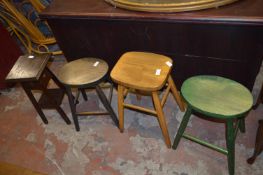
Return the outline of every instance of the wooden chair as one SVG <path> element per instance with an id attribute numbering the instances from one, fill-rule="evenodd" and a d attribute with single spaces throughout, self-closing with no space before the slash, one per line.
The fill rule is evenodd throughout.
<path id="1" fill-rule="evenodd" d="M 184 107 L 183 103 L 172 78 L 170 74 L 172 67 L 172 60 L 168 57 L 161 55 L 152 53 L 140 52 L 128 52 L 123 54 L 111 72 L 111 77 L 118 85 L 118 102 L 119 124 L 120 131 L 123 132 L 124 128 L 124 107 L 137 110 L 156 115 L 164 137 L 167 147 L 170 148 L 171 144 L 169 134 L 168 132 L 164 115 L 162 108 L 166 101 L 168 95 L 171 90 L 181 110 L 184 111 Z M 138 92 L 139 91 L 150 93 L 153 99 L 155 110 L 147 109 L 142 107 L 124 103 L 124 97 L 128 92 L 129 89 L 133 89 Z M 158 91 L 162 89 L 166 84 L 166 82 L 168 85 L 161 102 L 158 95 Z"/>
<path id="2" fill-rule="evenodd" d="M 60 70 L 58 74 L 58 78 L 60 81 L 66 88 L 67 93 L 72 114 L 73 119 L 75 126 L 76 131 L 80 130 L 78 119 L 78 116 L 93 115 L 102 115 L 109 114 L 116 125 L 118 126 L 118 120 L 115 113 L 110 104 L 111 94 L 109 100 L 107 98 L 103 92 L 99 84 L 106 80 L 107 76 L 108 68 L 108 64 L 104 61 L 100 59 L 94 58 L 82 58 L 77 60 L 70 62 L 64 65 Z M 76 112 L 76 108 L 78 96 L 79 93 L 77 93 L 77 96 L 74 101 L 74 95 L 73 97 L 71 88 L 76 88 L 82 91 L 83 95 L 85 93 L 84 89 L 94 87 L 95 87 L 97 94 L 104 106 L 108 112 L 89 111 L 85 112 Z M 83 98 L 86 98 L 85 94 Z M 110 93 L 112 93 L 112 88 Z"/>
<path id="3" fill-rule="evenodd" d="M 227 155 L 228 159 L 228 164 L 229 174 L 232 175 L 234 174 L 235 161 L 235 140 L 238 129 L 245 133 L 245 122 L 244 118 L 252 106 L 253 101 L 252 96 L 250 92 L 247 88 L 240 84 L 234 81 L 222 77 L 214 76 L 200 76 L 195 76 L 188 79 L 184 82 L 181 89 L 181 93 L 186 102 L 188 107 L 181 123 L 173 144 L 173 149 L 176 149 L 178 145 L 181 138 L 182 137 L 190 140 Z M 227 149 L 222 148 L 218 146 L 211 144 L 185 133 L 184 132 L 188 122 L 191 115 L 194 111 L 203 114 L 209 118 L 213 118 L 220 119 L 226 122 L 226 145 Z"/>

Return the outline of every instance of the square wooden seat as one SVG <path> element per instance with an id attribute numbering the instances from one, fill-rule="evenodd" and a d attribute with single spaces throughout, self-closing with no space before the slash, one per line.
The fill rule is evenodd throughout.
<path id="1" fill-rule="evenodd" d="M 27 55 L 20 56 L 6 78 L 6 81 L 11 82 L 19 82 L 22 86 L 27 95 L 44 123 L 47 125 L 48 121 L 42 110 L 43 109 L 55 109 L 61 116 L 67 124 L 71 123 L 65 113 L 60 106 L 65 92 L 64 88 L 53 73 L 49 70 L 47 66 L 46 66 L 51 55 L 49 54 L 36 54 L 32 55 L 26 54 Z M 44 93 L 42 93 L 39 101 L 36 100 L 31 90 L 40 90 Z M 54 81 L 59 88 L 53 89 L 48 89 L 47 87 L 50 80 L 51 79 Z"/>
<path id="2" fill-rule="evenodd" d="M 172 61 L 169 57 L 162 55 L 152 53 L 142 52 L 128 52 L 123 54 L 119 60 L 116 64 L 111 72 L 111 77 L 118 85 L 118 101 L 119 123 L 119 127 L 122 133 L 123 132 L 124 126 L 124 107 L 141 111 L 152 114 L 157 116 L 167 147 L 170 148 L 171 144 L 170 139 L 165 120 L 162 108 L 164 104 L 170 91 L 171 90 L 181 110 L 184 111 L 184 107 L 181 98 L 179 94 L 172 78 L 170 74 L 172 67 Z M 124 103 L 124 97 L 127 93 L 129 89 L 133 89 L 136 91 L 141 91 L 149 93 L 153 98 L 155 110 L 147 109 L 142 107 Z M 158 91 L 162 89 L 166 85 L 164 84 L 168 84 L 161 102 L 158 95 Z"/>
<path id="3" fill-rule="evenodd" d="M 172 66 L 172 60 L 168 57 L 161 55 L 151 53 L 141 52 L 128 52 L 121 56 L 111 73 L 111 76 L 117 83 L 127 87 L 145 91 L 153 91 L 160 90 L 164 85 L 170 73 Z M 156 74 L 158 70 L 160 70 L 159 76 Z"/>

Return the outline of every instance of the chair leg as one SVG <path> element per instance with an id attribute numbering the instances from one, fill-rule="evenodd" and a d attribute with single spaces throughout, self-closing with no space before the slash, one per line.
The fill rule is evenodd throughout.
<path id="1" fill-rule="evenodd" d="M 184 132 L 189 120 L 192 113 L 192 109 L 188 106 L 181 123 L 177 133 L 172 147 L 174 150 L 178 148 L 177 147 Z"/>
<path id="2" fill-rule="evenodd" d="M 96 91 L 101 101 L 108 112 L 109 112 L 112 119 L 117 127 L 119 126 L 119 123 L 116 115 L 109 102 L 107 99 L 107 98 L 99 86 L 98 84 L 96 87 Z"/>
<path id="3" fill-rule="evenodd" d="M 162 131 L 163 136 L 165 140 L 166 146 L 169 148 L 171 148 L 171 143 L 168 130 L 167 128 L 165 119 L 161 104 L 160 100 L 159 99 L 158 93 L 156 91 L 152 93 L 152 97 L 153 97 L 154 104 L 157 114 L 158 121 L 161 129 Z"/>
<path id="4" fill-rule="evenodd" d="M 67 123 L 65 124 L 69 124 L 67 125 L 71 124 L 71 122 L 65 113 L 62 109 L 61 107 L 57 107 L 56 109 L 57 111 L 65 122 Z"/>
<path id="5" fill-rule="evenodd" d="M 72 94 L 71 89 L 70 87 L 66 87 L 66 91 L 67 93 L 70 106 L 73 120 L 74 122 L 76 131 L 80 131 L 80 129 L 78 119 L 76 113 L 76 107 L 74 103 L 74 99 Z"/>
<path id="6" fill-rule="evenodd" d="M 179 107 L 182 112 L 186 110 L 185 109 L 184 104 L 180 95 L 178 92 L 173 80 L 170 74 L 168 78 L 168 83 L 170 84 L 171 88 L 171 90 Z"/>
<path id="7" fill-rule="evenodd" d="M 228 154 L 227 153 L 228 163 L 228 167 L 229 173 L 230 175 L 234 175 L 235 165 L 235 130 L 233 124 L 234 126 L 234 122 L 233 119 L 228 119 L 226 125 L 227 123 L 226 128 L 227 126 L 226 130 L 227 134 L 226 132 L 226 139 Z"/>
<path id="8" fill-rule="evenodd" d="M 124 87 L 122 85 L 118 85 L 118 108 L 119 122 L 119 126 L 120 132 L 123 132 L 124 130 L 124 108 L 123 104 L 124 100 Z"/>

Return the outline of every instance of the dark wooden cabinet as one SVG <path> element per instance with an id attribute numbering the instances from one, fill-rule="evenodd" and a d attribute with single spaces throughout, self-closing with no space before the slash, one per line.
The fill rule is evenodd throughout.
<path id="1" fill-rule="evenodd" d="M 13 39 L 12 39 L 10 35 L 2 25 L 0 22 L 0 89 L 2 89 L 6 88 L 6 87 L 11 84 L 7 84 L 5 81 L 6 74 L 7 75 L 18 58 L 21 54 L 21 50 L 20 49 Z"/>
<path id="2" fill-rule="evenodd" d="M 62 50 L 69 61 L 86 56 L 104 58 L 112 68 L 122 54 L 127 51 L 148 51 L 163 54 L 172 57 L 174 61 L 173 77 L 178 87 L 188 77 L 199 74 L 209 74 L 227 77 L 235 80 L 245 85 L 251 90 L 260 67 L 263 55 L 263 0 L 244 0 L 225 6 L 218 8 L 192 12 L 176 13 L 158 13 L 136 12 L 115 8 L 106 3 L 102 0 L 78 0 L 74 1 L 68 0 L 54 0 L 50 6 L 41 15 L 41 17 L 47 19 Z"/>

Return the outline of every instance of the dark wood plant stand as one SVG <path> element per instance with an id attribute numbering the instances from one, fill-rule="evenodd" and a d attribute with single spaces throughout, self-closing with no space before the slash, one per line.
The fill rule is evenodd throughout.
<path id="1" fill-rule="evenodd" d="M 20 56 L 15 64 L 7 76 L 5 81 L 12 82 L 17 82 L 21 83 L 22 87 L 38 113 L 44 123 L 48 125 L 48 121 L 42 110 L 43 109 L 55 109 L 61 116 L 66 123 L 70 124 L 71 122 L 64 112 L 60 106 L 65 93 L 65 89 L 64 88 L 47 66 L 46 66 L 51 55 L 49 54 L 44 54 L 40 55 L 28 55 Z M 54 81 L 59 88 L 53 89 L 49 89 L 47 88 L 50 78 Z M 43 92 L 39 100 L 37 101 L 32 92 L 32 90 L 40 90 Z"/>

